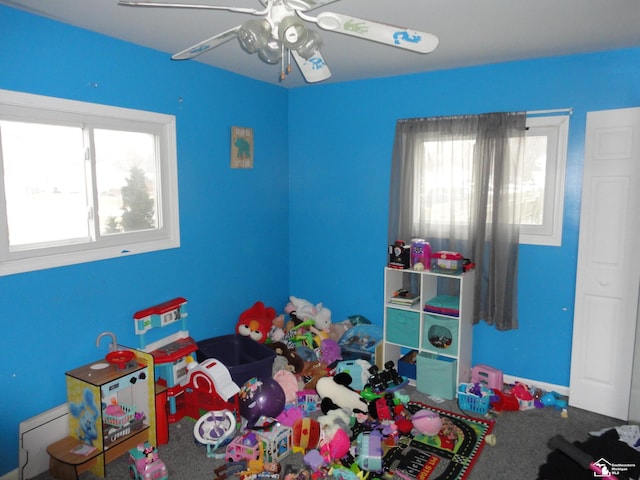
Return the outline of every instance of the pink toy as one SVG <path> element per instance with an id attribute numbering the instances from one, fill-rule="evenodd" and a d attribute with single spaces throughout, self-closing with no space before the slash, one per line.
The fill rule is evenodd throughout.
<path id="1" fill-rule="evenodd" d="M 442 420 L 438 414 L 428 409 L 422 409 L 415 413 L 412 418 L 413 426 L 421 433 L 430 436 L 438 435 L 442 427 Z"/>
<path id="2" fill-rule="evenodd" d="M 289 427 L 293 427 L 293 426 L 298 419 L 302 419 L 305 415 L 304 409 L 296 406 L 285 407 L 285 408 L 275 419 L 281 424 Z"/>
<path id="3" fill-rule="evenodd" d="M 149 479 L 166 480 L 169 478 L 166 466 L 158 456 L 156 448 L 148 442 L 144 442 L 143 444 L 139 444 L 136 448 L 129 450 L 129 474 L 130 478 L 138 480 Z"/>
<path id="4" fill-rule="evenodd" d="M 341 459 L 348 453 L 351 445 L 350 439 L 347 433 L 339 427 L 335 432 L 332 439 L 321 447 L 321 452 L 326 459 L 330 462 Z"/>
<path id="5" fill-rule="evenodd" d="M 281 386 L 285 394 L 285 403 L 290 404 L 297 403 L 297 394 L 299 390 L 298 385 L 298 380 L 295 374 L 288 370 L 280 370 L 273 375 L 274 380 Z"/>
<path id="6" fill-rule="evenodd" d="M 482 383 L 491 389 L 495 389 L 502 390 L 504 387 L 502 371 L 483 364 L 480 364 L 473 367 L 472 370 L 471 383 Z"/>

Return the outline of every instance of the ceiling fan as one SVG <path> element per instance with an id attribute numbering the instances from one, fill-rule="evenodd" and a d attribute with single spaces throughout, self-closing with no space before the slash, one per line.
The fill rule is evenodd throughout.
<path id="1" fill-rule="evenodd" d="M 137 7 L 156 7 L 219 10 L 251 14 L 262 18 L 248 20 L 242 24 L 200 42 L 172 56 L 173 60 L 186 60 L 197 56 L 237 37 L 243 49 L 249 53 L 257 53 L 260 59 L 269 64 L 281 64 L 280 80 L 284 80 L 291 69 L 291 55 L 299 68 L 305 80 L 310 83 L 320 82 L 329 78 L 331 73 L 320 51 L 322 40 L 318 32 L 307 28 L 304 22 L 314 23 L 322 29 L 352 36 L 423 54 L 430 53 L 437 47 L 439 40 L 434 35 L 401 27 L 331 12 L 322 12 L 314 17 L 305 13 L 338 0 L 260 0 L 264 8 L 258 9 L 200 4 L 155 2 L 151 1 L 119 0 L 119 5 Z"/>

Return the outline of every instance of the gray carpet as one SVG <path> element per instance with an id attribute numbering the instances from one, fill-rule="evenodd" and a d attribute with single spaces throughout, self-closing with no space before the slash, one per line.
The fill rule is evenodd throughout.
<path id="1" fill-rule="evenodd" d="M 472 480 L 514 480 L 536 480 L 539 467 L 546 462 L 546 457 L 550 451 L 547 445 L 547 440 L 558 433 L 570 441 L 585 441 L 591 432 L 622 425 L 621 421 L 582 410 L 568 407 L 568 418 L 562 418 L 561 413 L 553 408 L 505 412 L 493 417 L 495 423 L 493 431 L 497 441 L 495 446 L 485 445 L 468 478 Z M 170 426 L 169 432 L 170 439 L 168 444 L 159 447 L 159 454 L 167 466 L 170 478 L 178 480 L 211 480 L 215 478 L 214 469 L 223 462 L 207 457 L 206 448 L 195 443 L 193 433 L 194 421 L 186 418 Z M 412 387 L 407 387 L 407 392 L 412 400 L 454 412 L 461 413 L 456 401 L 435 402 Z M 129 478 L 126 455 L 107 465 L 107 479 L 112 480 Z M 284 463 L 300 464 L 301 454 L 289 454 Z M 53 478 L 47 472 L 36 477 L 37 480 L 49 480 Z M 98 478 L 88 472 L 80 476 L 84 480 L 93 480 Z"/>

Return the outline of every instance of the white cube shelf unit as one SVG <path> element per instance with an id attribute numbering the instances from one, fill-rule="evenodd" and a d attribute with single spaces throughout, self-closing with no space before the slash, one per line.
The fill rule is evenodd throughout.
<path id="1" fill-rule="evenodd" d="M 385 297 L 384 316 L 383 363 L 393 361 L 400 369 L 399 360 L 406 354 L 413 351 L 416 358 L 415 379 L 418 390 L 445 398 L 454 399 L 458 384 L 469 382 L 471 377 L 472 334 L 472 313 L 474 298 L 474 288 L 475 272 L 471 270 L 460 275 L 454 275 L 409 269 L 396 269 L 387 267 L 384 271 L 384 293 Z M 393 302 L 394 293 L 402 289 L 420 297 L 418 302 L 411 304 L 401 304 Z M 425 303 L 436 298 L 447 300 L 447 305 L 440 312 L 424 311 Z"/>

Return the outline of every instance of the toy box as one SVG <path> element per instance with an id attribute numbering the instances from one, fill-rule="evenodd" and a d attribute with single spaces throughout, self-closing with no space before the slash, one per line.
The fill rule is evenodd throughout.
<path id="1" fill-rule="evenodd" d="M 446 251 L 438 251 L 440 252 L 433 253 L 431 259 L 431 271 L 438 273 L 452 274 L 457 275 L 462 273 L 464 260 L 462 254 L 456 252 Z"/>
<path id="2" fill-rule="evenodd" d="M 335 369 L 336 373 L 344 372 L 350 374 L 352 381 L 349 387 L 357 390 L 362 390 L 364 387 L 369 374 L 366 365 L 371 366 L 369 363 L 363 360 L 345 360 L 338 362 Z"/>
<path id="3" fill-rule="evenodd" d="M 278 423 L 265 430 L 258 431 L 257 435 L 263 445 L 263 461 L 268 462 L 279 462 L 292 451 L 292 441 L 293 433 L 292 428 Z"/>
<path id="4" fill-rule="evenodd" d="M 456 388 L 456 382 L 457 360 L 453 358 L 439 355 L 422 352 L 417 356 L 417 372 L 416 389 L 423 393 L 436 396 L 450 400 L 455 398 Z"/>
<path id="5" fill-rule="evenodd" d="M 417 377 L 417 368 L 416 364 L 418 351 L 412 350 L 404 355 L 398 360 L 397 367 L 398 373 L 402 376 L 411 379 L 415 380 Z"/>
<path id="6" fill-rule="evenodd" d="M 420 328 L 420 313 L 414 312 L 404 310 L 389 308 L 387 312 L 386 329 L 386 335 L 387 341 L 414 348 L 419 348 Z"/>
<path id="7" fill-rule="evenodd" d="M 340 347 L 343 360 L 353 360 L 360 359 L 368 361 L 371 364 L 375 364 L 375 359 L 376 349 L 383 337 L 383 333 L 381 327 L 370 324 L 365 324 L 352 327 L 343 334 L 338 343 Z"/>
<path id="8" fill-rule="evenodd" d="M 458 404 L 463 411 L 468 411 L 484 415 L 489 412 L 493 392 L 492 390 L 484 386 L 471 383 L 461 383 L 458 388 Z"/>
<path id="9" fill-rule="evenodd" d="M 425 315 L 423 323 L 422 349 L 434 352 L 442 352 L 451 355 L 458 355 L 458 339 L 459 323 L 458 319 L 432 315 Z"/>
<path id="10" fill-rule="evenodd" d="M 234 382 L 241 388 L 252 377 L 271 377 L 273 364 L 276 354 L 274 350 L 247 337 L 236 334 L 232 334 L 212 338 L 196 342 L 198 347 L 197 360 L 201 362 L 209 358 L 214 358 L 226 366 Z"/>

